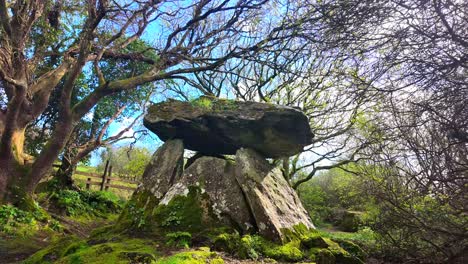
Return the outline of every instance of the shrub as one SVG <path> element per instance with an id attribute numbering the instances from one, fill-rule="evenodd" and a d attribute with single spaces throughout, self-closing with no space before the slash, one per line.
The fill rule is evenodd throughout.
<path id="1" fill-rule="evenodd" d="M 120 212 L 123 206 L 123 202 L 114 194 L 110 192 L 100 191 L 94 192 L 88 191 L 61 190 L 53 193 L 52 192 L 51 199 L 57 207 L 65 212 L 68 216 L 91 215 L 103 217 L 107 214 Z"/>

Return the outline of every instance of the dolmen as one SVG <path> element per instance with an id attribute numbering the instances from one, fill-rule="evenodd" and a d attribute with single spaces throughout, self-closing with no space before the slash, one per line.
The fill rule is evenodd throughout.
<path id="1" fill-rule="evenodd" d="M 119 220 L 120 224 L 130 224 L 134 227 L 144 227 L 150 230 L 160 230 L 202 232 L 216 228 L 231 228 L 242 234 L 257 233 L 266 238 L 280 243 L 286 241 L 288 232 L 298 224 L 313 230 L 314 225 L 295 192 L 284 177 L 281 169 L 272 165 L 267 159 L 288 157 L 300 153 L 306 145 L 311 144 L 313 136 L 306 116 L 298 109 L 266 103 L 236 101 L 204 96 L 190 102 L 170 100 L 150 106 L 144 120 L 144 125 L 165 143 L 155 152 L 142 177 L 142 181 Z M 195 155 L 188 160 L 184 159 L 185 149 L 196 151 Z"/>

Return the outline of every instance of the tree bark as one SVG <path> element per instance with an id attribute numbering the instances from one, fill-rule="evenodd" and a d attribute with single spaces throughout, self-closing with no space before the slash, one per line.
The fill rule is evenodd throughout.
<path id="1" fill-rule="evenodd" d="M 64 153 L 64 156 L 62 157 L 60 166 L 56 173 L 55 172 L 54 177 L 57 183 L 57 188 L 62 189 L 75 189 L 75 187 L 74 182 L 72 177 L 76 169 L 76 163 L 73 163 L 73 160 L 70 160 Z"/>
<path id="2" fill-rule="evenodd" d="M 31 164 L 20 164 L 16 159 L 3 156 L 0 159 L 0 168 L 2 168 L 0 171 L 0 203 L 8 203 L 16 206 L 22 209 L 30 211 L 36 209 L 36 206 L 32 194 L 27 192 L 26 187 L 30 179 L 29 175 L 31 174 Z"/>

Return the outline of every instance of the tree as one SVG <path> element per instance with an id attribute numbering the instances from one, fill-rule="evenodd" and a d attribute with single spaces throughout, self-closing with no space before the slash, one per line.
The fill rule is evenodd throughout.
<path id="1" fill-rule="evenodd" d="M 368 112 L 373 124 L 359 132 L 365 137 L 372 138 L 374 143 L 365 150 L 366 161 L 356 174 L 368 179 L 366 191 L 375 197 L 382 210 L 378 224 L 374 227 L 382 236 L 382 240 L 393 249 L 392 255 L 419 262 L 454 263 L 461 260 L 467 248 L 466 183 L 468 168 L 466 135 L 468 130 L 467 92 L 468 38 L 466 27 L 468 4 L 464 1 L 396 1 L 326 1 L 322 3 L 329 17 L 330 45 L 344 49 L 361 60 L 363 66 L 359 72 L 364 83 L 371 79 L 366 76 L 370 71 L 383 72 L 374 79 L 372 87 L 381 97 L 377 108 Z M 365 133 L 372 130 L 378 133 Z"/>
<path id="2" fill-rule="evenodd" d="M 2 202 L 9 202 L 25 208 L 33 208 L 32 194 L 39 181 L 48 174 L 52 165 L 65 146 L 77 123 L 105 97 L 134 89 L 146 83 L 172 79 L 190 78 L 191 74 L 216 69 L 232 59 L 249 59 L 253 61 L 263 53 L 271 52 L 274 46 L 298 35 L 295 29 L 299 24 L 283 17 L 285 9 L 265 0 L 217 1 L 206 0 L 193 3 L 185 1 L 141 1 L 137 2 L 91 1 L 10 1 L 0 0 L 1 27 L 0 40 L 0 75 L 3 105 L 0 114 L 0 168 L 0 194 Z M 51 94 L 63 80 L 58 96 L 59 110 L 51 136 L 43 150 L 33 159 L 24 152 L 25 128 L 43 113 L 48 104 Z M 115 58 L 149 64 L 149 69 L 134 73 L 132 77 L 112 80 L 108 80 L 102 70 L 104 58 Z M 73 103 L 72 98 L 76 83 L 82 73 L 92 67 L 99 84 Z M 142 53 L 133 53 L 123 50 L 132 42 L 145 36 L 150 33 L 155 42 L 152 47 L 157 55 L 157 59 L 146 58 Z M 259 28 L 254 21 L 261 21 L 263 17 L 269 17 Z M 156 30 L 151 33 L 145 31 L 150 27 Z M 269 16 L 268 12 L 275 12 L 276 16 Z"/>
<path id="3" fill-rule="evenodd" d="M 61 163 L 55 175 L 57 188 L 74 188 L 72 176 L 78 163 L 89 157 L 90 153 L 99 148 L 111 145 L 125 139 L 139 139 L 147 134 L 146 129 L 139 129 L 130 133 L 132 129 L 136 127 L 144 113 L 144 109 L 152 96 L 156 91 L 156 86 L 152 83 L 147 83 L 136 89 L 106 97 L 98 103 L 87 115 L 93 116 L 82 118 L 73 130 L 63 151 L 60 155 Z M 51 137 L 52 128 L 58 116 L 58 97 L 54 92 L 46 110 L 26 129 L 26 134 L 32 130 L 38 135 L 26 137 L 26 145 L 30 153 L 37 153 L 41 151 L 44 145 Z M 148 65 L 132 61 L 109 58 L 103 60 L 102 72 L 107 80 L 113 80 L 119 77 L 131 78 L 136 72 L 149 69 Z M 97 84 L 96 75 L 82 75 L 75 85 L 75 91 L 72 95 L 72 101 L 78 101 L 80 97 Z M 146 57 L 156 59 L 156 54 L 152 52 L 149 45 L 141 41 L 134 41 L 125 48 L 130 52 L 142 52 Z M 114 122 L 121 122 L 121 128 L 111 133 L 110 128 Z M 161 86 L 159 91 L 163 91 Z"/>
<path id="4" fill-rule="evenodd" d="M 101 162 L 98 166 L 98 169 L 104 171 L 104 168 L 107 161 L 110 161 L 110 165 L 112 166 L 112 170 L 113 174 L 129 176 L 140 178 L 142 176 L 146 166 L 149 162 L 151 158 L 151 154 L 149 150 L 145 148 L 133 146 L 122 146 L 118 147 L 108 148 L 101 153 Z"/>

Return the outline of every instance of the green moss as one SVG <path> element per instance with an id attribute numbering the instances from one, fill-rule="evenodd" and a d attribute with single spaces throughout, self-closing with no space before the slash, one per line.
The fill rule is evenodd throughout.
<path id="1" fill-rule="evenodd" d="M 223 226 L 219 223 L 215 222 L 216 217 L 212 211 L 212 209 L 209 205 L 207 194 L 203 194 L 200 187 L 190 186 L 187 195 L 178 195 L 172 198 L 167 205 L 161 204 L 156 207 L 152 213 L 152 217 L 155 221 L 155 223 L 160 230 L 171 231 L 187 231 L 193 233 L 197 233 L 215 226 Z"/>
<path id="2" fill-rule="evenodd" d="M 314 248 L 326 248 L 328 247 L 328 243 L 317 233 L 316 234 L 310 235 L 301 239 L 301 243 L 304 248 L 309 248 L 307 249 Z"/>
<path id="3" fill-rule="evenodd" d="M 238 109 L 239 105 L 237 101 L 234 100 L 218 98 L 213 96 L 202 96 L 192 101 L 191 100 L 191 105 L 195 108 L 200 109 L 203 111 L 210 111 L 214 112 L 221 111 L 227 111 L 234 110 Z"/>
<path id="4" fill-rule="evenodd" d="M 176 195 L 166 204 L 161 204 L 157 198 L 148 191 L 142 191 L 134 195 L 132 199 L 127 205 L 120 217 L 115 227 L 115 231 L 136 230 L 157 233 L 163 233 L 179 231 L 193 233 L 197 233 L 210 228 L 222 226 L 220 223 L 215 223 L 216 219 L 210 206 L 208 206 L 208 197 L 201 190 L 200 186 L 189 186 L 187 195 Z"/>
<path id="5" fill-rule="evenodd" d="M 82 240 L 75 236 L 68 236 L 63 238 L 60 238 L 54 241 L 47 247 L 37 252 L 30 257 L 24 262 L 25 264 L 42 263 L 51 263 L 60 258 L 66 255 L 67 252 L 73 252 L 74 249 L 81 247 L 83 240 Z"/>
<path id="6" fill-rule="evenodd" d="M 359 264 L 363 263 L 361 260 L 355 257 L 348 252 L 344 249 L 337 243 L 328 238 L 323 238 L 323 240 L 328 244 L 327 249 L 333 254 L 336 259 L 337 263 L 355 264 Z"/>
<path id="7" fill-rule="evenodd" d="M 25 261 L 26 264 L 33 263 L 119 263 L 155 263 L 158 254 L 155 249 L 157 247 L 151 242 L 139 239 L 128 239 L 118 242 L 109 242 L 104 244 L 90 245 L 84 241 L 80 240 L 75 237 L 68 237 L 54 243 L 50 246 L 36 253 Z"/>
<path id="8" fill-rule="evenodd" d="M 122 231 L 131 232 L 137 230 L 142 231 L 147 230 L 151 230 L 151 221 L 152 223 L 151 215 L 154 208 L 160 201 L 150 191 L 146 190 L 140 190 L 134 193 L 130 201 L 128 201 L 125 207 L 119 217 L 114 227 L 113 226 L 114 232 L 124 232 Z"/>
<path id="9" fill-rule="evenodd" d="M 344 249 L 339 244 L 328 238 L 323 237 L 315 230 L 310 229 L 303 225 L 298 225 L 288 229 L 281 230 L 288 242 L 282 245 L 271 242 L 257 235 L 246 235 L 242 237 L 235 233 L 232 234 L 226 233 L 219 234 L 213 238 L 212 243 L 214 249 L 224 251 L 242 258 L 256 259 L 260 257 L 265 257 L 280 261 L 293 262 L 308 260 L 312 261 L 316 261 L 320 260 L 324 263 L 362 263 L 362 261 L 355 255 L 348 252 Z M 352 243 L 348 243 L 348 247 L 351 247 Z"/>
<path id="10" fill-rule="evenodd" d="M 199 250 L 182 252 L 176 254 L 159 260 L 155 263 L 160 264 L 204 264 L 208 263 L 215 264 L 221 264 L 225 262 L 214 252 L 210 252 L 209 248 L 200 248 Z"/>
<path id="11" fill-rule="evenodd" d="M 195 100 L 191 101 L 192 106 L 197 108 L 201 108 L 207 110 L 212 110 L 213 104 L 213 99 L 209 97 L 205 96 L 202 96 Z"/>
<path id="12" fill-rule="evenodd" d="M 240 242 L 240 237 L 238 233 L 229 234 L 227 233 L 223 233 L 214 237 L 213 240 L 212 245 L 213 243 L 213 248 L 218 251 L 222 251 L 227 252 L 232 254 L 236 253 L 238 246 L 237 244 L 239 240 Z"/>
<path id="13" fill-rule="evenodd" d="M 191 244 L 192 236 L 190 233 L 186 232 L 172 232 L 174 233 L 170 233 L 166 234 L 167 244 L 171 246 L 181 247 L 185 248 L 189 248 Z"/>
<path id="14" fill-rule="evenodd" d="M 289 242 L 284 245 L 277 246 L 273 246 L 265 249 L 265 255 L 276 260 L 287 261 L 293 262 L 302 260 L 304 258 L 304 254 L 303 253 L 300 249 L 300 242 L 298 241 L 291 241 L 293 242 Z"/>
<path id="15" fill-rule="evenodd" d="M 325 249 L 320 249 L 316 255 L 316 263 L 319 264 L 334 264 L 336 263 L 336 259 L 333 253 L 329 250 Z"/>
<path id="16" fill-rule="evenodd" d="M 353 256 L 360 259 L 361 260 L 365 260 L 367 256 L 366 252 L 359 246 L 356 244 L 350 241 L 342 239 L 335 239 L 333 240 L 337 243 L 345 250 Z"/>
<path id="17" fill-rule="evenodd" d="M 257 236 L 245 235 L 240 240 L 239 246 L 237 250 L 237 253 L 239 257 L 244 258 L 248 258 L 256 260 L 259 256 L 259 252 L 263 241 L 262 241 L 260 237 Z"/>
<path id="18" fill-rule="evenodd" d="M 286 241 L 291 241 L 308 239 L 306 238 L 310 237 L 314 237 L 318 236 L 318 231 L 317 233 L 314 229 L 310 229 L 305 225 L 301 223 L 289 228 L 285 228 L 281 229 L 281 233 L 282 233 Z"/>

